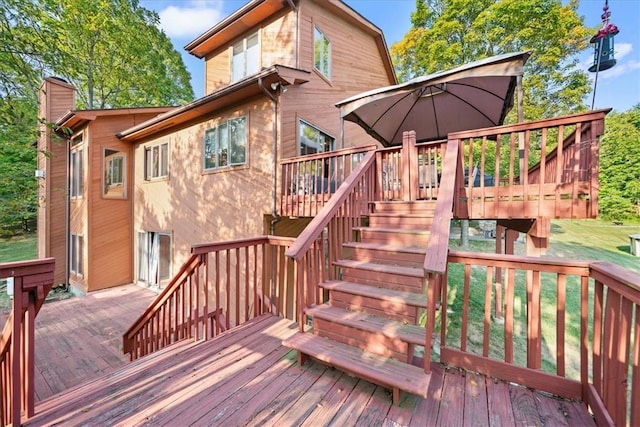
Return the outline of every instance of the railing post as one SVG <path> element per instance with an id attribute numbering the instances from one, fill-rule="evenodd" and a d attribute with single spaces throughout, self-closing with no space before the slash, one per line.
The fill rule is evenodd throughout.
<path id="1" fill-rule="evenodd" d="M 23 379 L 21 366 L 22 362 L 21 353 L 22 345 L 23 311 L 23 303 L 24 299 L 23 290 L 23 277 L 14 277 L 14 287 L 13 310 L 14 316 L 11 347 L 11 410 L 12 425 L 17 426 L 21 426 L 22 394 L 22 381 Z"/>
<path id="2" fill-rule="evenodd" d="M 417 161 L 416 135 L 415 131 L 403 131 L 402 158 L 402 196 L 404 201 L 413 201 L 416 197 L 418 172 Z"/>

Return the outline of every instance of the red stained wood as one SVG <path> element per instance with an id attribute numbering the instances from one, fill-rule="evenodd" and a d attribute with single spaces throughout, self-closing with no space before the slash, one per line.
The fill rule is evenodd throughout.
<path id="1" fill-rule="evenodd" d="M 544 421 L 540 416 L 535 398 L 532 392 L 524 387 L 511 386 L 509 387 L 512 405 L 515 424 L 525 426 L 540 426 L 544 425 Z"/>
<path id="2" fill-rule="evenodd" d="M 488 378 L 486 381 L 488 400 L 489 425 L 494 426 L 511 426 L 515 425 L 515 421 L 510 398 L 509 388 L 507 384 L 501 381 Z"/>
<path id="3" fill-rule="evenodd" d="M 463 425 L 468 426 L 489 426 L 488 410 L 487 391 L 485 381 L 485 377 L 468 371 L 465 374 L 464 409 Z"/>
<path id="4" fill-rule="evenodd" d="M 454 402 L 464 402 L 465 386 L 465 378 L 461 375 L 446 375 L 443 385 L 442 398 L 439 411 L 437 424 L 442 425 L 462 425 L 463 419 L 464 411 L 460 411 L 458 405 Z"/>

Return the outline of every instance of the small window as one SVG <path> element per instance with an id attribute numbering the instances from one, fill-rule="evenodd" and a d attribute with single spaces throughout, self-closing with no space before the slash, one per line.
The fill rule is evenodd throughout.
<path id="1" fill-rule="evenodd" d="M 203 155 L 204 159 L 203 167 L 205 171 L 222 168 L 228 166 L 241 165 L 246 163 L 247 130 L 245 117 L 241 117 L 226 121 L 214 128 L 209 129 L 205 132 L 204 149 Z"/>
<path id="2" fill-rule="evenodd" d="M 323 33 L 318 28 L 314 26 L 314 66 L 322 75 L 328 79 L 332 78 L 331 77 L 331 45 L 329 41 Z"/>
<path id="3" fill-rule="evenodd" d="M 145 148 L 144 160 L 145 164 L 145 180 L 149 180 L 168 177 L 168 143 L 164 143 L 158 145 L 150 146 Z"/>
<path id="4" fill-rule="evenodd" d="M 236 82 L 259 71 L 260 65 L 259 38 L 258 32 L 257 32 L 235 43 L 232 48 L 231 81 Z"/>
<path id="5" fill-rule="evenodd" d="M 70 188 L 71 198 L 82 198 L 83 194 L 83 151 L 82 147 L 72 149 L 70 156 Z"/>
<path id="6" fill-rule="evenodd" d="M 299 155 L 306 155 L 330 151 L 334 150 L 335 139 L 329 135 L 323 132 L 315 127 L 304 121 L 300 120 L 299 123 Z"/>
<path id="7" fill-rule="evenodd" d="M 104 170 L 104 187 L 103 196 L 109 198 L 126 198 L 126 153 L 117 150 L 105 149 L 104 152 L 103 164 Z"/>
<path id="8" fill-rule="evenodd" d="M 71 233 L 70 235 L 69 258 L 69 268 L 72 273 L 81 277 L 83 273 L 83 236 Z"/>

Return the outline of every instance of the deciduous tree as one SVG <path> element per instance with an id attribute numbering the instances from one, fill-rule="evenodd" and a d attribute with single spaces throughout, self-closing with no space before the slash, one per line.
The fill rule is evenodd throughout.
<path id="1" fill-rule="evenodd" d="M 404 80 L 417 76 L 451 68 L 476 60 L 503 53 L 532 50 L 533 54 L 526 66 L 523 84 L 525 95 L 525 119 L 539 119 L 577 111 L 586 108 L 582 100 L 590 89 L 586 73 L 576 68 L 577 60 L 576 54 L 586 48 L 593 31 L 584 26 L 581 17 L 577 14 L 578 0 L 571 0 L 564 5 L 560 0 L 416 0 L 416 10 L 412 16 L 412 27 L 402 40 L 392 46 L 391 52 L 399 77 Z"/>

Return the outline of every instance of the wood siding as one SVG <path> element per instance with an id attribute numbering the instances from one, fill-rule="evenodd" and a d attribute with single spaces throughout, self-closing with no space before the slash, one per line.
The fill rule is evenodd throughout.
<path id="1" fill-rule="evenodd" d="M 267 68 L 274 65 L 283 65 L 295 67 L 294 51 L 295 41 L 295 14 L 289 10 L 284 10 L 261 24 L 247 31 L 242 37 L 246 37 L 256 31 L 260 31 L 260 45 L 261 61 L 260 68 Z M 206 57 L 205 64 L 205 95 L 215 92 L 231 83 L 231 45 L 242 38 L 238 38 L 229 45 L 215 51 Z"/>
<path id="2" fill-rule="evenodd" d="M 298 68 L 313 71 L 309 82 L 299 86 L 291 87 L 281 98 L 281 118 L 282 158 L 296 157 L 298 153 L 297 135 L 298 131 L 298 120 L 302 119 L 336 138 L 336 148 L 341 148 L 340 114 L 334 103 L 358 93 L 392 84 L 386 72 L 375 41 L 372 35 L 343 18 L 331 12 L 318 3 L 308 0 L 299 2 L 299 35 L 298 49 L 299 61 Z M 331 44 L 331 77 L 329 81 L 314 68 L 313 45 L 314 25 L 318 27 L 329 40 Z M 358 126 L 349 122 L 344 122 L 344 146 L 349 147 L 377 144 L 375 140 L 368 135 Z"/>
<path id="3" fill-rule="evenodd" d="M 220 113 L 211 118 L 169 135 L 157 138 L 136 146 L 134 164 L 135 171 L 134 202 L 134 231 L 170 232 L 172 236 L 172 275 L 189 256 L 191 246 L 196 244 L 252 237 L 263 233 L 263 215 L 271 213 L 274 163 L 272 150 L 273 138 L 273 107 L 271 101 L 262 97 Z M 247 165 L 229 167 L 210 172 L 203 172 L 203 148 L 205 131 L 227 120 L 242 116 L 247 117 Z M 169 143 L 169 177 L 165 179 L 144 180 L 144 148 L 165 142 Z"/>
<path id="4" fill-rule="evenodd" d="M 66 283 L 65 273 L 66 265 L 66 237 L 64 220 L 60 221 L 59 218 L 65 218 L 65 212 L 67 188 L 66 163 L 67 159 L 66 148 L 66 142 L 56 137 L 47 125 L 75 106 L 75 91 L 72 86 L 53 78 L 47 78 L 40 87 L 39 96 L 40 104 L 38 117 L 45 121 L 40 126 L 38 142 L 38 169 L 45 171 L 45 179 L 39 180 L 38 197 L 38 218 L 37 223 L 38 235 L 37 252 L 38 258 L 53 257 L 57 260 L 54 277 L 54 284 Z"/>

